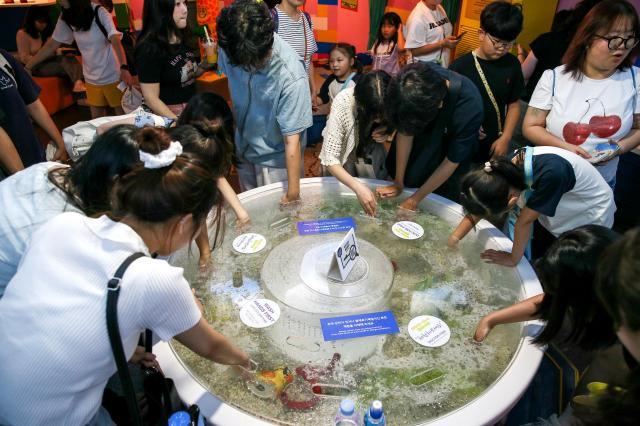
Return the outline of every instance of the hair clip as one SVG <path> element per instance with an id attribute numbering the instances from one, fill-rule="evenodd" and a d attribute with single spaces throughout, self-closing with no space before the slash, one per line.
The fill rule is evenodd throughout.
<path id="1" fill-rule="evenodd" d="M 491 163 L 489 162 L 485 162 L 483 170 L 487 173 L 491 173 L 492 171 Z"/>
<path id="2" fill-rule="evenodd" d="M 176 160 L 177 156 L 181 155 L 183 151 L 181 143 L 173 140 L 169 147 L 157 154 L 153 154 L 140 150 L 139 155 L 140 161 L 144 162 L 144 167 L 148 169 L 156 169 L 169 166 Z"/>

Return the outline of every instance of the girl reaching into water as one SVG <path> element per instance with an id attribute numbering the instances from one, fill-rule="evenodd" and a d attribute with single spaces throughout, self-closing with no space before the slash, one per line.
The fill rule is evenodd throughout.
<path id="1" fill-rule="evenodd" d="M 584 159 L 573 153 L 556 147 L 530 147 L 521 150 L 511 159 L 500 157 L 488 161 L 480 169 L 470 172 L 463 177 L 460 201 L 467 214 L 449 238 L 448 245 L 455 246 L 475 225 L 481 218 L 497 218 L 512 210 L 512 226 L 509 231 L 513 244 L 511 252 L 488 249 L 480 255 L 486 262 L 515 267 L 521 261 L 534 232 L 533 258 L 540 257 L 546 250 L 549 242 L 564 232 L 588 224 L 602 225 L 611 228 L 615 209 L 612 190 L 593 166 Z M 516 207 L 519 211 L 515 218 Z"/>

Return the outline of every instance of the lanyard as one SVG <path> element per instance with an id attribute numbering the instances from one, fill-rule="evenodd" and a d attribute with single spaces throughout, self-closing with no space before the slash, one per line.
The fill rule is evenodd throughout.
<path id="1" fill-rule="evenodd" d="M 533 157 L 533 147 L 526 147 L 525 150 L 524 166 L 525 178 L 525 182 L 528 188 L 525 196 L 525 200 L 528 199 L 532 191 L 533 177 L 533 171 L 532 167 Z"/>
<path id="2" fill-rule="evenodd" d="M 344 82 L 340 90 L 341 91 L 348 87 L 348 85 L 356 74 L 355 72 L 351 72 L 347 78 Z"/>
<path id="3" fill-rule="evenodd" d="M 495 110 L 498 124 L 499 136 L 503 135 L 502 134 L 502 123 L 500 111 L 499 107 L 491 89 L 486 78 L 481 66 L 474 51 L 472 51 L 472 55 L 475 63 L 475 66 L 481 79 L 485 89 Z"/>

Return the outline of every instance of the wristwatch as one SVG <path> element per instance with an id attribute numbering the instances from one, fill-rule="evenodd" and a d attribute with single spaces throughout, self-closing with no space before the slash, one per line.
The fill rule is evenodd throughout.
<path id="1" fill-rule="evenodd" d="M 120 64 L 120 69 L 123 70 L 129 71 L 129 67 L 128 64 L 122 64 L 121 66 Z"/>

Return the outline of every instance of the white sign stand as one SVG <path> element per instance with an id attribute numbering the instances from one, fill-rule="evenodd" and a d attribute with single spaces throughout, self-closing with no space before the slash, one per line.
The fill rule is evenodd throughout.
<path id="1" fill-rule="evenodd" d="M 333 254 L 328 273 L 328 277 L 340 281 L 345 281 L 360 256 L 357 242 L 353 228 L 351 228 L 336 249 Z"/>

